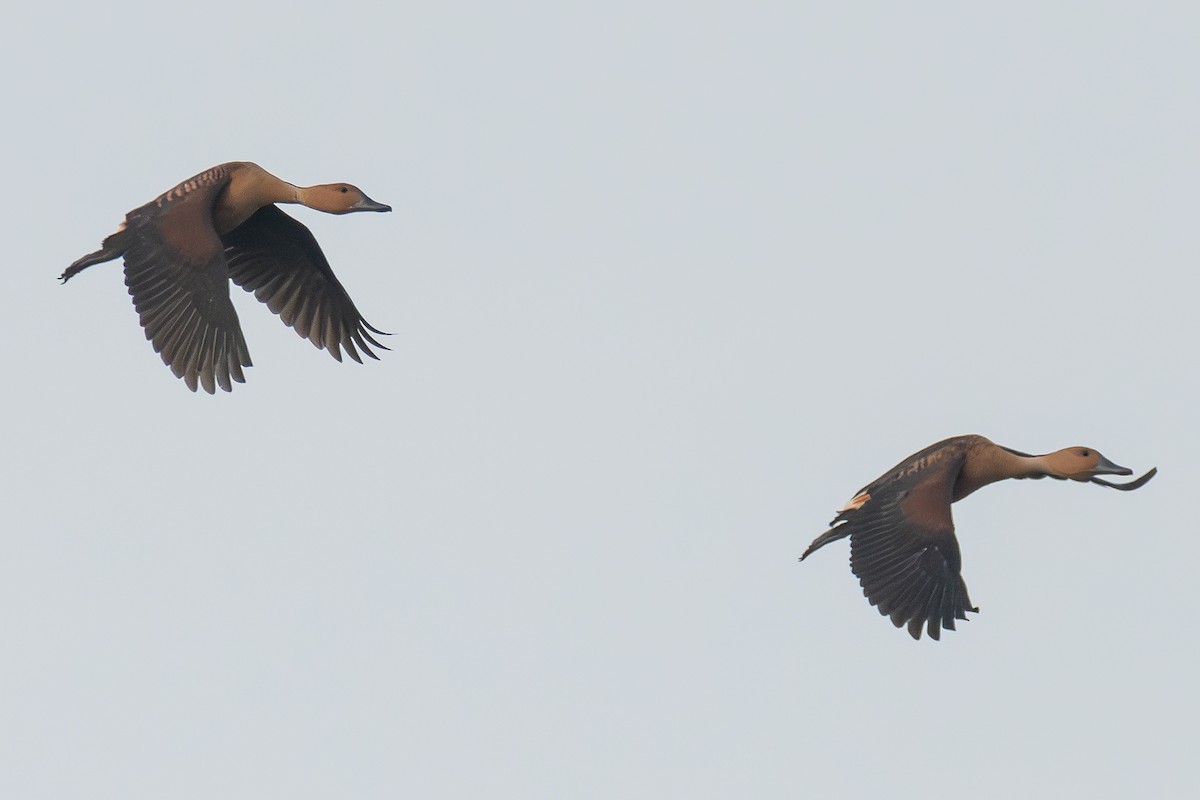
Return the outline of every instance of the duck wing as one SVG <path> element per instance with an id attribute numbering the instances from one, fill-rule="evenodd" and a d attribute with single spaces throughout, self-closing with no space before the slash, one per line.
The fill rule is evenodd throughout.
<path id="1" fill-rule="evenodd" d="M 344 348 L 353 360 L 362 363 L 358 350 L 377 360 L 370 346 L 389 349 L 371 337 L 371 333 L 386 335 L 366 322 L 333 272 L 317 241 L 308 228 L 272 204 L 261 208 L 245 222 L 222 237 L 231 280 L 252 293 L 285 323 L 317 347 L 327 349 L 336 360 L 342 361 L 340 348 Z"/>
<path id="2" fill-rule="evenodd" d="M 932 639 L 939 639 L 941 628 L 955 630 L 955 620 L 966 620 L 966 611 L 979 611 L 971 604 L 961 572 L 961 558 L 951 513 L 953 487 L 966 459 L 967 447 L 950 439 L 941 449 L 930 448 L 909 458 L 861 491 L 833 521 L 831 529 L 816 540 L 806 554 L 828 542 L 849 536 L 851 544 L 851 567 L 870 603 L 898 627 L 907 625 L 909 633 L 918 640 L 924 627 Z"/>
<path id="3" fill-rule="evenodd" d="M 123 251 L 125 282 L 149 341 L 178 379 L 182 378 L 193 392 L 200 384 L 210 395 L 218 384 L 224 391 L 231 391 L 231 381 L 244 382 L 242 367 L 252 364 L 230 295 L 227 268 L 221 240 L 214 227 L 213 211 L 217 196 L 229 181 L 229 174 L 219 166 L 188 180 L 153 201 L 127 214 L 126 229 L 118 234 Z"/>

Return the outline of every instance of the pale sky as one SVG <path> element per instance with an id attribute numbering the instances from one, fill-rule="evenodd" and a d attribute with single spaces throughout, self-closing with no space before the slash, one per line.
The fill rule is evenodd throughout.
<path id="1" fill-rule="evenodd" d="M 113 4 L 13 6 L 0 33 L 10 292 L 0 571 L 0 797 L 25 799 L 648 798 L 1182 797 L 1195 794 L 1196 628 L 1197 320 L 1200 16 L 1193 4 L 1019 3 L 984 9 L 945 4 L 681 2 L 357 4 Z M 367 320 L 393 334 L 381 363 L 335 364 L 238 288 L 233 296 L 255 365 L 231 395 L 192 395 L 145 342 L 116 263 L 94 267 L 63 288 L 55 278 L 137 206 L 211 164 L 252 160 L 294 184 L 350 181 L 396 212 L 335 217 L 297 208 Z M 1084 444 L 1156 480 L 1133 494 L 1053 481 L 999 483 L 955 506 L 965 581 L 982 612 L 938 642 L 910 640 L 863 599 L 842 541 L 796 562 L 846 498 L 905 456 L 939 439 L 967 432 L 1031 453 Z"/>

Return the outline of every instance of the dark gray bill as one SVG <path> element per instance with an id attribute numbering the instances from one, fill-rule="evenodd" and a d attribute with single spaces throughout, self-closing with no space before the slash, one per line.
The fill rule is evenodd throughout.
<path id="1" fill-rule="evenodd" d="M 1101 455 L 1099 458 L 1099 462 L 1096 467 L 1092 469 L 1092 474 L 1132 475 L 1132 470 L 1118 465 Z"/>
<path id="2" fill-rule="evenodd" d="M 363 199 L 354 205 L 352 210 L 359 211 L 366 211 L 389 212 L 393 209 L 388 205 L 376 202 L 363 195 Z"/>

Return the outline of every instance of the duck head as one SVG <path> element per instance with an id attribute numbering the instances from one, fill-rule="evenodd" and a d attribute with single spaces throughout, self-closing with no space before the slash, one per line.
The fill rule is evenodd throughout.
<path id="1" fill-rule="evenodd" d="M 350 184 L 342 183 L 335 183 L 307 187 L 301 190 L 300 197 L 302 203 L 311 208 L 333 214 L 343 214 L 361 211 L 390 212 L 392 208 L 387 205 L 374 201 L 358 188 Z"/>

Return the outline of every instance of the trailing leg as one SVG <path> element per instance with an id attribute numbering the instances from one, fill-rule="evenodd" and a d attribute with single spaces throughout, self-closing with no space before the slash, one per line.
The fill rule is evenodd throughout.
<path id="1" fill-rule="evenodd" d="M 104 239 L 101 249 L 82 257 L 69 266 L 60 277 L 60 281 L 64 283 L 83 270 L 91 266 L 118 258 L 124 254 L 127 238 L 124 223 L 122 223 L 121 229 L 117 232 Z"/>

